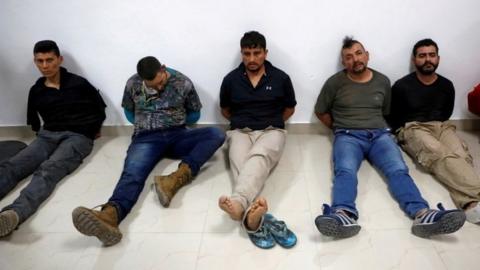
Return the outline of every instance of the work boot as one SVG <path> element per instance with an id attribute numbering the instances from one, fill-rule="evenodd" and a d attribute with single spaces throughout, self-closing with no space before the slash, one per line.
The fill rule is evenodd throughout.
<path id="1" fill-rule="evenodd" d="M 10 209 L 0 213 L 0 237 L 3 237 L 10 234 L 11 233 L 15 230 L 19 223 L 19 217 L 17 213 L 13 210 Z"/>
<path id="2" fill-rule="evenodd" d="M 110 246 L 118 243 L 122 239 L 122 234 L 118 227 L 118 214 L 115 206 L 109 203 L 101 205 L 101 210 L 92 210 L 100 206 L 90 209 L 83 207 L 78 207 L 73 210 L 72 215 L 73 224 L 78 231 L 84 235 L 97 237 L 105 246 Z"/>
<path id="3" fill-rule="evenodd" d="M 154 181 L 155 189 L 160 201 L 161 205 L 165 207 L 168 207 L 173 197 L 180 188 L 192 181 L 192 173 L 189 165 L 181 162 L 176 172 L 174 172 L 167 176 L 155 176 Z"/>

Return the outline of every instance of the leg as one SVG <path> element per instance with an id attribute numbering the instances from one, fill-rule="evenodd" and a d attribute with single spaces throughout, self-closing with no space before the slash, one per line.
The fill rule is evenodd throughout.
<path id="1" fill-rule="evenodd" d="M 258 230 L 261 224 L 263 215 L 268 211 L 268 207 L 266 199 L 262 197 L 259 197 L 253 202 L 247 210 L 246 218 L 247 219 L 243 221 L 243 223 L 246 227 L 247 231 L 254 231 Z"/>
<path id="2" fill-rule="evenodd" d="M 355 206 L 355 202 L 357 194 L 357 183 L 358 185 L 357 173 L 364 158 L 362 143 L 359 139 L 344 132 L 337 132 L 335 138 L 333 148 L 334 178 L 332 192 L 332 203 L 333 213 L 337 210 L 343 210 L 347 211 L 355 216 L 355 218 L 358 218 L 358 212 Z"/>
<path id="3" fill-rule="evenodd" d="M 413 157 L 427 170 L 434 174 L 439 181 L 447 187 L 454 202 L 459 208 L 463 208 L 472 201 L 478 201 L 480 197 L 480 180 L 469 160 L 469 152 L 461 149 L 466 149 L 466 145 L 458 138 L 454 131 L 453 126 L 446 126 L 446 129 L 440 129 L 440 125 L 437 126 L 435 132 L 431 131 L 431 125 L 423 123 L 416 123 L 407 126 L 399 135 L 403 149 Z M 439 134 L 439 140 L 434 134 Z"/>
<path id="4" fill-rule="evenodd" d="M 391 137 L 390 132 L 381 132 L 374 140 L 368 154 L 368 158 L 372 163 L 375 166 L 380 169 L 382 173 L 386 176 L 389 189 L 393 196 L 400 205 L 401 209 L 409 215 L 412 218 L 421 211 L 429 208 L 427 202 L 422 198 L 420 193 L 413 180 L 408 173 L 408 169 L 403 159 L 400 151 L 398 147 Z"/>
<path id="5" fill-rule="evenodd" d="M 17 185 L 19 181 L 20 181 L 35 171 L 41 163 L 45 161 L 57 147 L 57 141 L 50 137 L 48 131 L 41 130 L 37 137 L 30 145 L 8 160 L 0 163 L 0 200 Z"/>
<path id="6" fill-rule="evenodd" d="M 122 221 L 131 210 L 137 201 L 140 194 L 144 187 L 147 177 L 158 162 L 163 156 L 168 146 L 161 134 L 154 132 L 155 133 L 141 134 L 134 137 L 127 151 L 127 156 L 124 163 L 124 167 L 120 178 L 114 190 L 109 202 L 116 206 L 118 213 L 118 224 Z"/>
<path id="7" fill-rule="evenodd" d="M 83 159 L 91 152 L 93 145 L 92 140 L 82 135 L 70 132 L 66 132 L 58 133 L 54 136 L 58 136 L 60 142 L 57 148 L 47 160 L 43 162 L 33 175 L 32 180 L 26 188 L 22 190 L 19 197 L 10 205 L 5 208 L 14 210 L 19 215 L 20 223 L 33 214 L 38 208 L 42 202 L 46 200 L 53 191 L 57 183 L 65 176 L 75 170 L 81 164 Z"/>
<path id="8" fill-rule="evenodd" d="M 247 158 L 248 154 L 251 149 L 253 145 L 253 138 L 248 134 L 251 132 L 243 132 L 239 130 L 233 130 L 227 132 L 229 151 L 229 155 L 230 167 L 232 171 L 233 177 L 233 189 L 234 191 L 238 183 L 238 176 Z M 240 221 L 244 214 L 246 207 L 247 203 L 245 200 L 242 204 L 238 199 L 233 200 L 227 196 L 221 196 L 219 199 L 219 207 L 224 211 L 229 214 L 232 219 Z"/>
<path id="9" fill-rule="evenodd" d="M 286 137 L 286 131 L 282 129 L 271 129 L 273 130 L 254 131 L 253 134 L 255 142 L 246 157 L 243 166 L 240 170 L 233 192 L 231 199 L 239 201 L 244 209 L 246 209 L 260 192 L 269 174 L 278 162 L 280 158 L 284 148 Z"/>
<path id="10" fill-rule="evenodd" d="M 194 176 L 198 173 L 202 165 L 210 159 L 219 147 L 224 143 L 225 137 L 224 132 L 218 128 L 212 127 L 205 128 L 185 129 L 177 133 L 173 139 L 172 144 L 173 145 L 169 153 L 172 157 L 181 159 L 183 163 L 188 164 Z"/>

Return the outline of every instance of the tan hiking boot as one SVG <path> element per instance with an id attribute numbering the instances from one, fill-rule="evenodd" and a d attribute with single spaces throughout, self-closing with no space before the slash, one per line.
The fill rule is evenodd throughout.
<path id="1" fill-rule="evenodd" d="M 178 190 L 185 185 L 190 183 L 192 180 L 192 173 L 190 168 L 186 163 L 181 163 L 176 171 L 167 176 L 154 176 L 154 183 L 156 192 L 163 207 L 168 207 L 171 200 Z"/>
<path id="2" fill-rule="evenodd" d="M 10 209 L 0 213 L 0 237 L 3 237 L 13 232 L 18 225 L 19 223 L 19 217 L 17 213 L 13 210 Z"/>
<path id="3" fill-rule="evenodd" d="M 78 207 L 73 210 L 72 215 L 73 224 L 78 231 L 84 235 L 97 237 L 105 246 L 110 246 L 118 243 L 122 239 L 122 234 L 118 227 L 118 215 L 115 206 L 107 203 L 101 206 L 102 207 L 100 211 L 86 208 L 84 207 Z"/>

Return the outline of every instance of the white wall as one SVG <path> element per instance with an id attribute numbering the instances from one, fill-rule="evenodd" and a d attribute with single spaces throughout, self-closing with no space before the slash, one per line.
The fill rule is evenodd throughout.
<path id="1" fill-rule="evenodd" d="M 200 123 L 215 123 L 224 122 L 218 111 L 218 92 L 223 76 L 240 63 L 239 40 L 245 31 L 258 30 L 267 37 L 268 59 L 289 74 L 293 81 L 298 101 L 297 110 L 291 121 L 297 123 L 314 122 L 313 107 L 320 88 L 326 79 L 340 68 L 339 50 L 343 36 L 351 35 L 363 42 L 371 57 L 370 66 L 386 74 L 393 82 L 408 72 L 411 47 L 419 39 L 430 37 L 437 41 L 440 47 L 441 62 L 438 72 L 451 79 L 456 87 L 456 103 L 453 119 L 474 118 L 466 109 L 466 94 L 475 84 L 480 82 L 480 15 L 480 0 L 390 0 L 350 0 L 336 1 L 314 0 L 236 0 L 139 0 L 135 1 L 99 0 L 0 0 L 0 126 L 24 125 L 28 90 L 39 75 L 32 62 L 32 49 L 35 42 L 42 39 L 56 39 L 65 58 L 64 64 L 69 70 L 84 76 L 101 91 L 109 107 L 106 125 L 121 125 L 126 123 L 120 106 L 125 80 L 134 73 L 137 61 L 143 56 L 154 55 L 162 62 L 184 73 L 193 80 L 204 105 Z"/>

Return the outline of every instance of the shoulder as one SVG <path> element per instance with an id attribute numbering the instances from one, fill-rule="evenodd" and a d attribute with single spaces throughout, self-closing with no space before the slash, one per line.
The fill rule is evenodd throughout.
<path id="1" fill-rule="evenodd" d="M 369 69 L 373 72 L 374 77 L 374 81 L 375 80 L 382 83 L 388 84 L 388 86 L 390 86 L 390 82 L 389 78 L 385 75 L 373 69 Z"/>
<path id="2" fill-rule="evenodd" d="M 280 79 L 288 79 L 290 78 L 288 74 L 282 70 L 273 65 L 270 62 L 266 61 L 265 64 L 267 68 L 267 72 L 270 72 L 275 76 Z"/>
<path id="3" fill-rule="evenodd" d="M 224 82 L 232 81 L 233 80 L 242 74 L 242 72 L 239 67 L 237 67 L 231 71 L 226 75 L 224 77 Z"/>
<path id="4" fill-rule="evenodd" d="M 438 78 L 439 79 L 437 79 L 439 83 L 453 87 L 453 85 L 452 81 L 451 81 L 447 78 L 439 74 L 437 74 Z"/>
<path id="5" fill-rule="evenodd" d="M 194 86 L 192 80 L 184 74 L 176 70 L 171 68 L 167 68 L 167 70 L 170 74 L 170 82 L 176 88 L 180 88 L 185 90 L 189 90 L 194 89 Z"/>
<path id="6" fill-rule="evenodd" d="M 339 88 L 343 85 L 348 82 L 348 79 L 344 70 L 342 70 L 332 75 L 325 81 L 324 86 L 325 87 L 333 89 L 335 89 Z"/>
<path id="7" fill-rule="evenodd" d="M 142 85 L 143 81 L 139 75 L 138 74 L 134 74 L 127 80 L 126 84 L 126 88 L 130 88 L 129 89 L 136 87 L 140 87 Z"/>
<path id="8" fill-rule="evenodd" d="M 396 81 L 395 80 L 394 87 L 397 88 L 403 88 L 407 85 L 409 85 L 416 81 L 415 72 L 413 72 L 404 76 Z"/>

